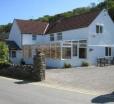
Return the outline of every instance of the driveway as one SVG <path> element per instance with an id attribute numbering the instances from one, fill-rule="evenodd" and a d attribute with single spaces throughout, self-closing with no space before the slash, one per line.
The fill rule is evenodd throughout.
<path id="1" fill-rule="evenodd" d="M 85 67 L 87 68 L 82 67 L 78 68 L 64 69 L 57 69 L 47 70 L 46 73 L 46 79 L 45 83 L 51 84 L 57 86 L 61 86 L 66 88 L 66 87 L 74 89 L 78 89 L 84 91 L 95 93 L 98 93 L 96 92 L 103 94 L 107 93 L 112 92 L 114 91 L 114 66 L 100 67 L 96 67 L 92 66 L 94 67 Z"/>

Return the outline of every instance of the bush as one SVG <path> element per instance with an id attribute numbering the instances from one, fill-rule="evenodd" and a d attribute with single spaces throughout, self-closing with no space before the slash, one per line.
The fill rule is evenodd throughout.
<path id="1" fill-rule="evenodd" d="M 10 63 L 2 61 L 0 61 L 0 69 L 6 68 L 10 66 Z"/>
<path id="2" fill-rule="evenodd" d="M 84 67 L 90 66 L 89 65 L 89 63 L 87 62 L 82 62 L 81 66 Z"/>
<path id="3" fill-rule="evenodd" d="M 71 64 L 64 63 L 64 68 L 71 68 Z"/>

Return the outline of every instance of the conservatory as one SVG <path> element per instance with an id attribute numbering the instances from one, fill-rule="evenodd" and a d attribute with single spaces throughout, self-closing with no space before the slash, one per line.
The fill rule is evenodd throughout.
<path id="1" fill-rule="evenodd" d="M 75 64 L 77 63 L 74 63 L 74 65 L 72 65 L 73 63 L 72 61 L 78 62 L 81 58 L 81 60 L 85 60 L 87 57 L 87 40 L 81 40 L 77 41 L 73 40 L 72 41 L 66 40 L 68 41 L 55 41 L 43 44 L 41 44 L 40 43 L 39 48 L 42 52 L 43 53 L 45 54 L 47 62 L 47 66 L 56 66 L 57 64 L 57 67 L 62 67 L 65 62 L 67 63 L 71 63 L 72 66 L 76 66 Z"/>

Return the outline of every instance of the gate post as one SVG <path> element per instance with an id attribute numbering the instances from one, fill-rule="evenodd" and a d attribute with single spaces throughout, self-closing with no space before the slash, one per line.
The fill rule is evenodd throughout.
<path id="1" fill-rule="evenodd" d="M 46 67 L 45 62 L 45 58 L 44 54 L 43 54 L 39 51 L 37 49 L 36 54 L 34 57 L 33 62 L 33 69 L 34 67 L 33 72 L 33 78 L 34 80 L 39 81 L 45 80 L 45 71 Z"/>

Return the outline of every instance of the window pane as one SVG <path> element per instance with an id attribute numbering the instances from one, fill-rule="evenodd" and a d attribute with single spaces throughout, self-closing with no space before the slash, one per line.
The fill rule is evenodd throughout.
<path id="1" fill-rule="evenodd" d="M 51 58 L 55 58 L 55 44 L 51 44 Z"/>
<path id="2" fill-rule="evenodd" d="M 50 41 L 54 41 L 54 34 L 50 34 Z"/>
<path id="3" fill-rule="evenodd" d="M 56 43 L 56 58 L 59 59 L 61 58 L 61 47 L 60 43 Z"/>
<path id="4" fill-rule="evenodd" d="M 77 56 L 77 44 L 73 44 L 73 56 Z"/>
<path id="5" fill-rule="evenodd" d="M 57 33 L 57 40 L 62 40 L 62 33 Z"/>
<path id="6" fill-rule="evenodd" d="M 79 46 L 80 48 L 84 48 L 87 47 L 87 40 L 80 40 L 79 42 Z"/>
<path id="7" fill-rule="evenodd" d="M 63 59 L 71 59 L 71 48 L 69 47 L 63 47 L 62 49 L 62 53 L 63 57 L 62 55 Z"/>
<path id="8" fill-rule="evenodd" d="M 15 58 L 16 56 L 16 51 L 12 51 L 12 58 Z"/>
<path id="9" fill-rule="evenodd" d="M 103 33 L 103 26 L 100 26 L 100 33 Z"/>
<path id="10" fill-rule="evenodd" d="M 32 56 L 32 51 L 31 47 L 28 47 L 28 57 L 31 58 Z"/>
<path id="11" fill-rule="evenodd" d="M 111 49 L 111 48 L 109 48 L 109 56 L 111 56 L 111 52 L 112 54 Z"/>
<path id="12" fill-rule="evenodd" d="M 108 47 L 105 47 L 105 56 L 108 56 Z"/>
<path id="13" fill-rule="evenodd" d="M 87 58 L 87 48 L 79 48 L 79 58 Z"/>
<path id="14" fill-rule="evenodd" d="M 56 47 L 56 58 L 59 59 L 61 58 L 61 48 L 60 47 Z"/>
<path id="15" fill-rule="evenodd" d="M 96 25 L 96 33 L 99 33 L 99 25 Z"/>
<path id="16" fill-rule="evenodd" d="M 32 40 L 36 40 L 37 38 L 37 36 L 36 35 L 32 35 Z"/>
<path id="17" fill-rule="evenodd" d="M 28 58 L 32 57 L 32 51 L 30 46 L 23 46 L 23 56 L 24 58 Z"/>

